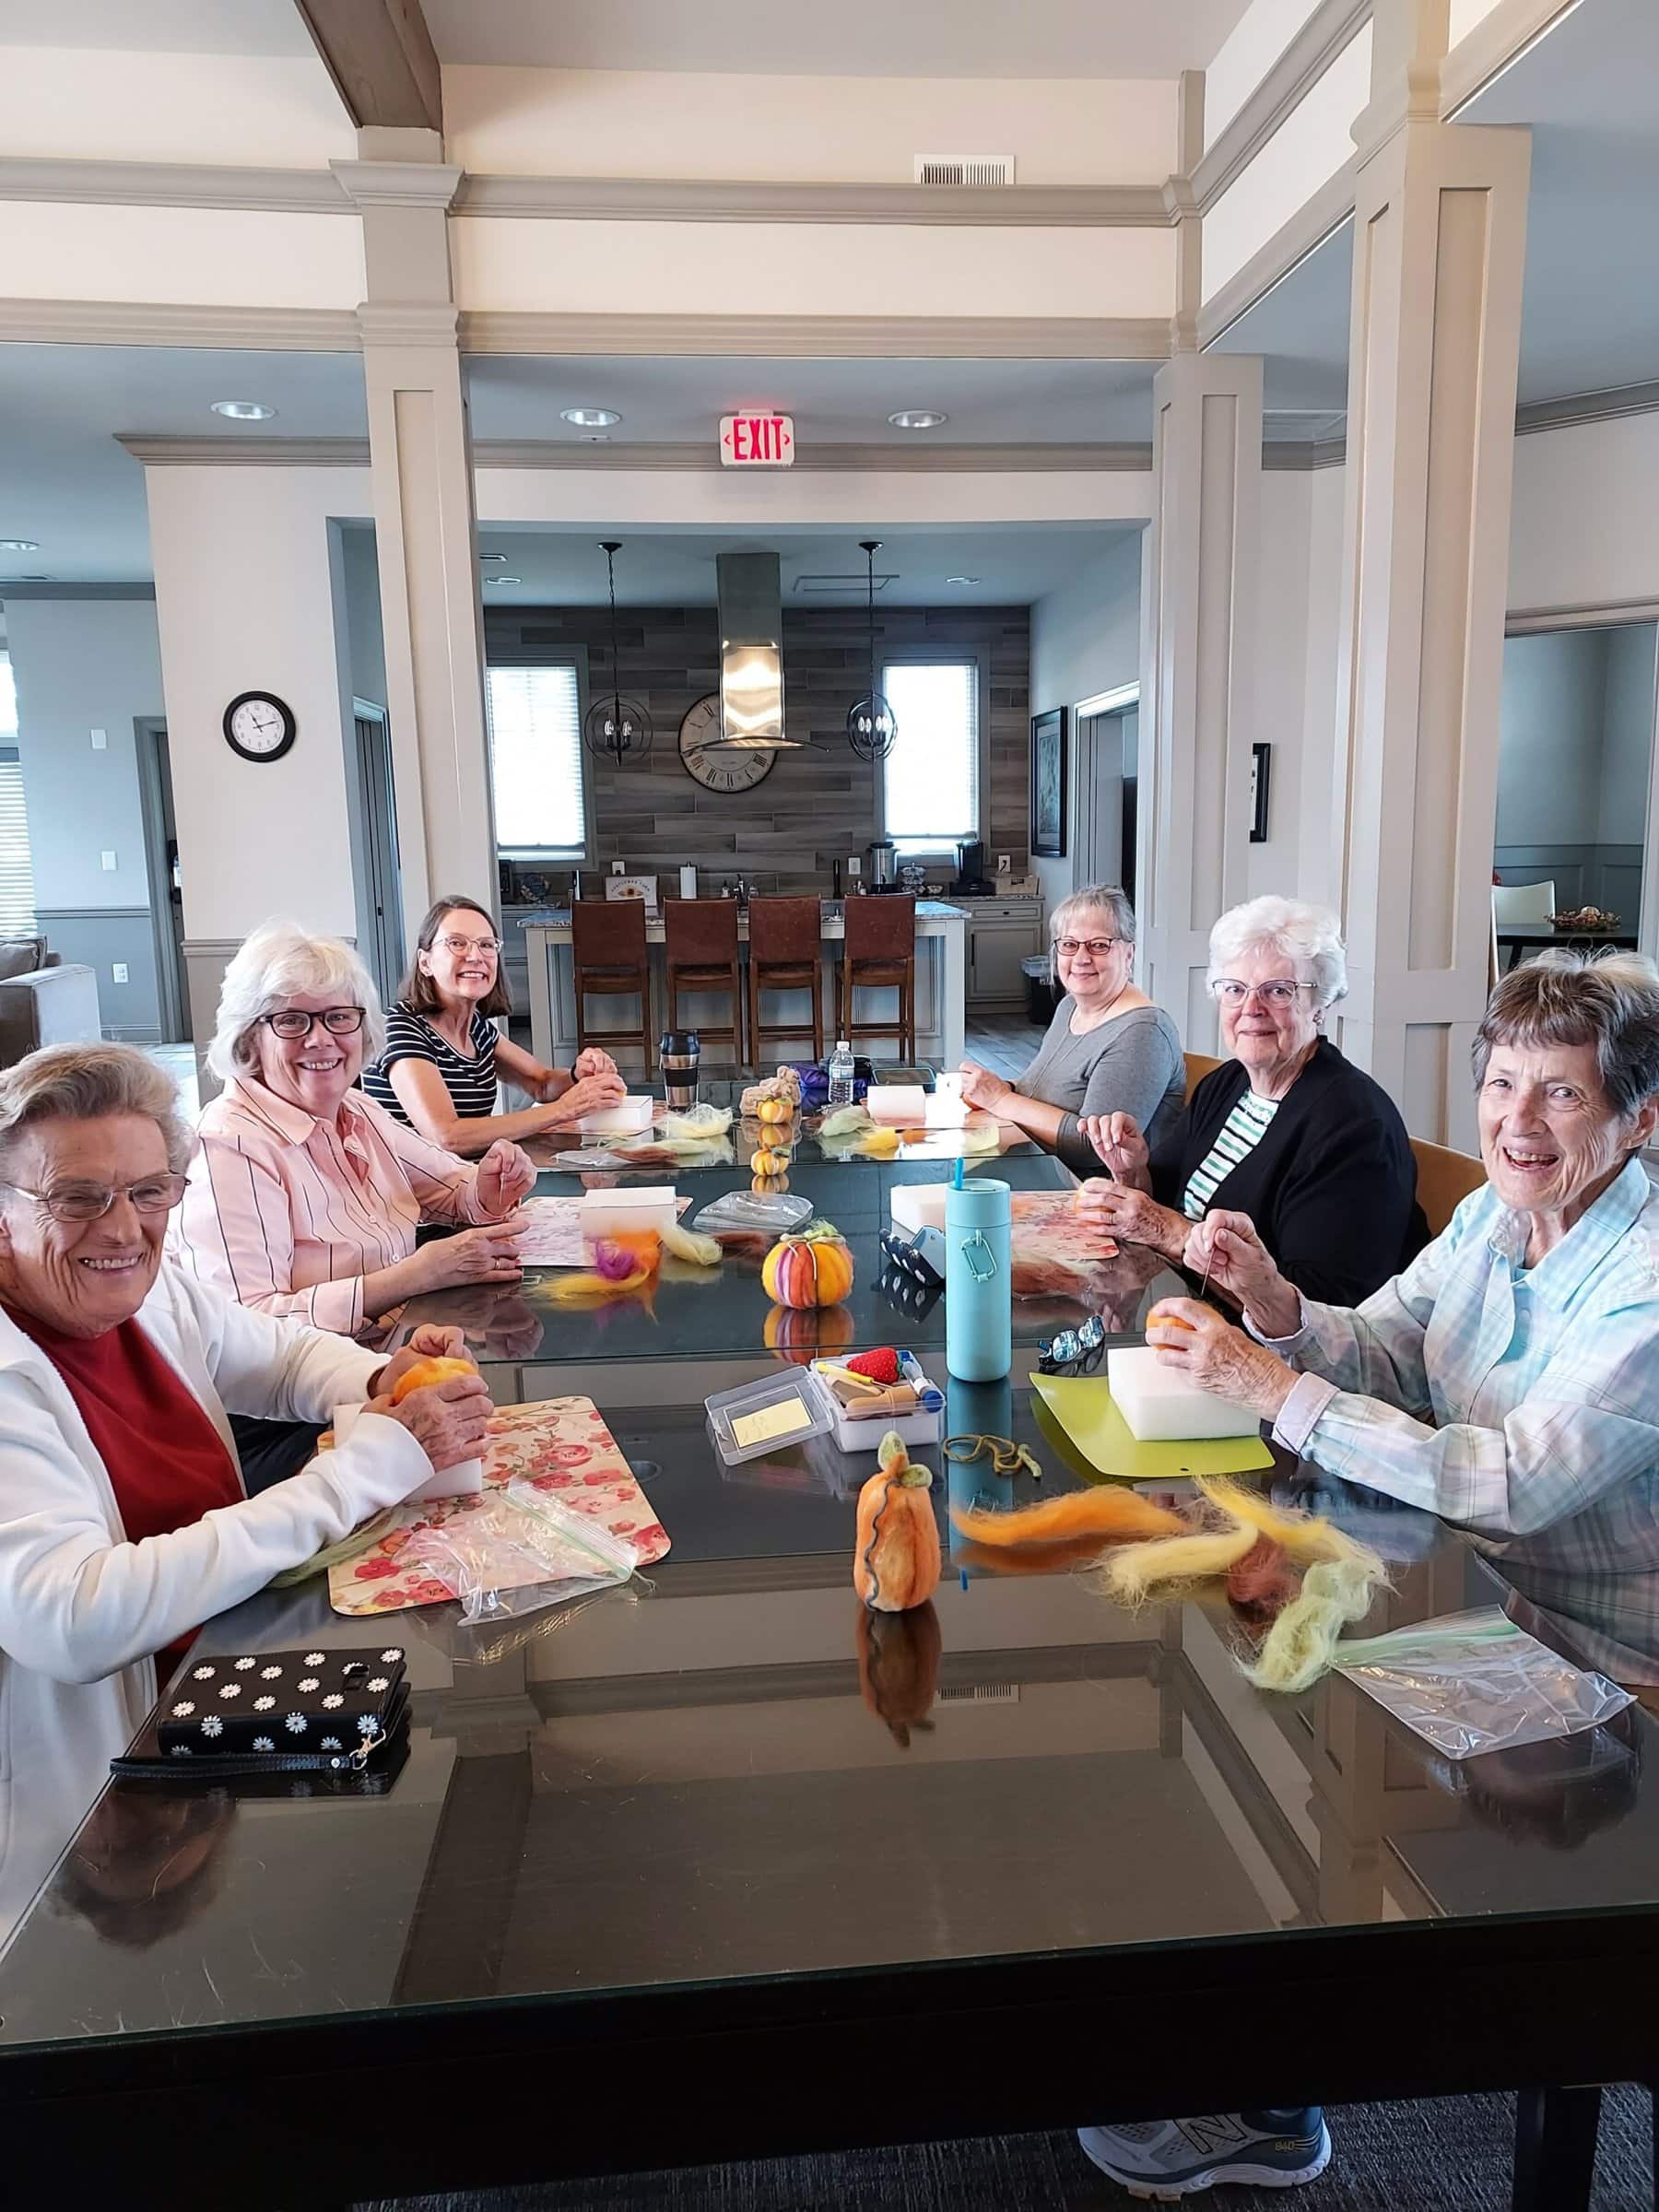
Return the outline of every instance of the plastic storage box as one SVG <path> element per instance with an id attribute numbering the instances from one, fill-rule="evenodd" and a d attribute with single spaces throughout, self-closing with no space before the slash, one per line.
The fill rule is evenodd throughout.
<path id="1" fill-rule="evenodd" d="M 793 1367 L 714 1394 L 705 1401 L 709 1425 L 721 1457 L 728 1465 L 738 1465 L 829 1433 L 833 1426 L 833 1400 L 806 1369 Z"/>

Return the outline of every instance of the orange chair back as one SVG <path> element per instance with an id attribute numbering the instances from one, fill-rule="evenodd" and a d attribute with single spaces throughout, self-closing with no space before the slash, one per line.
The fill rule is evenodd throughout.
<path id="1" fill-rule="evenodd" d="M 1446 1227 L 1459 1201 L 1479 1188 L 1488 1178 L 1481 1159 L 1421 1139 L 1410 1139 L 1417 1166 L 1418 1196 L 1431 1236 L 1439 1236 Z"/>
<path id="2" fill-rule="evenodd" d="M 1198 1083 L 1206 1076 L 1223 1065 L 1222 1060 L 1213 1056 L 1188 1052 L 1183 1053 L 1186 1079 L 1186 1097 L 1190 1099 Z"/>

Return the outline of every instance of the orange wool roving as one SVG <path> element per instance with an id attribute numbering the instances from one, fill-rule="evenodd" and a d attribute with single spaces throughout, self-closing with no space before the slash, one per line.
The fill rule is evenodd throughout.
<path id="1" fill-rule="evenodd" d="M 437 1385 L 455 1378 L 476 1375 L 478 1371 L 471 1359 L 442 1357 L 434 1357 L 421 1359 L 400 1378 L 391 1393 L 391 1402 L 395 1405 L 416 1390 Z"/>
<path id="2" fill-rule="evenodd" d="M 973 1542 L 1002 1547 L 1092 1535 L 1102 1539 L 1180 1535 L 1190 1533 L 1183 1518 L 1127 1488 L 1082 1488 L 1010 1512 L 951 1507 L 951 1520 L 958 1532 Z"/>

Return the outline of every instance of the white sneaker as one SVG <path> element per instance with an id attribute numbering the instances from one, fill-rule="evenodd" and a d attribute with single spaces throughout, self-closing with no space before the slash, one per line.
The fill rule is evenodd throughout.
<path id="1" fill-rule="evenodd" d="M 1093 2164 L 1137 2199 L 1171 2204 L 1226 2183 L 1289 2189 L 1314 2180 L 1324 2171 L 1332 2153 L 1331 2138 L 1319 2106 L 1283 2111 L 1205 2115 L 1175 2121 L 1078 2129 L 1078 2143 Z"/>

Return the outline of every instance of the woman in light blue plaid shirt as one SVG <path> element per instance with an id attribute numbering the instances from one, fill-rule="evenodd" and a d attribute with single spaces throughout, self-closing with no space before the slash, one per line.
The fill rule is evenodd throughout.
<path id="1" fill-rule="evenodd" d="M 1272 1420 L 1276 1440 L 1332 1472 L 1432 1511 L 1486 1538 L 1491 1550 L 1528 1569 L 1528 1588 L 1544 1603 L 1537 1574 L 1560 1578 L 1559 1598 L 1659 1568 L 1659 1199 L 1639 1156 L 1659 1120 L 1659 969 L 1634 953 L 1591 957 L 1555 949 L 1505 975 L 1494 991 L 1474 1046 L 1481 1152 L 1488 1181 L 1406 1270 L 1354 1311 L 1303 1300 L 1280 1275 L 1244 1216 L 1216 1211 L 1195 1228 L 1184 1256 L 1243 1305 L 1248 1335 L 1194 1300 L 1168 1300 L 1149 1335 L 1168 1365 Z"/>

